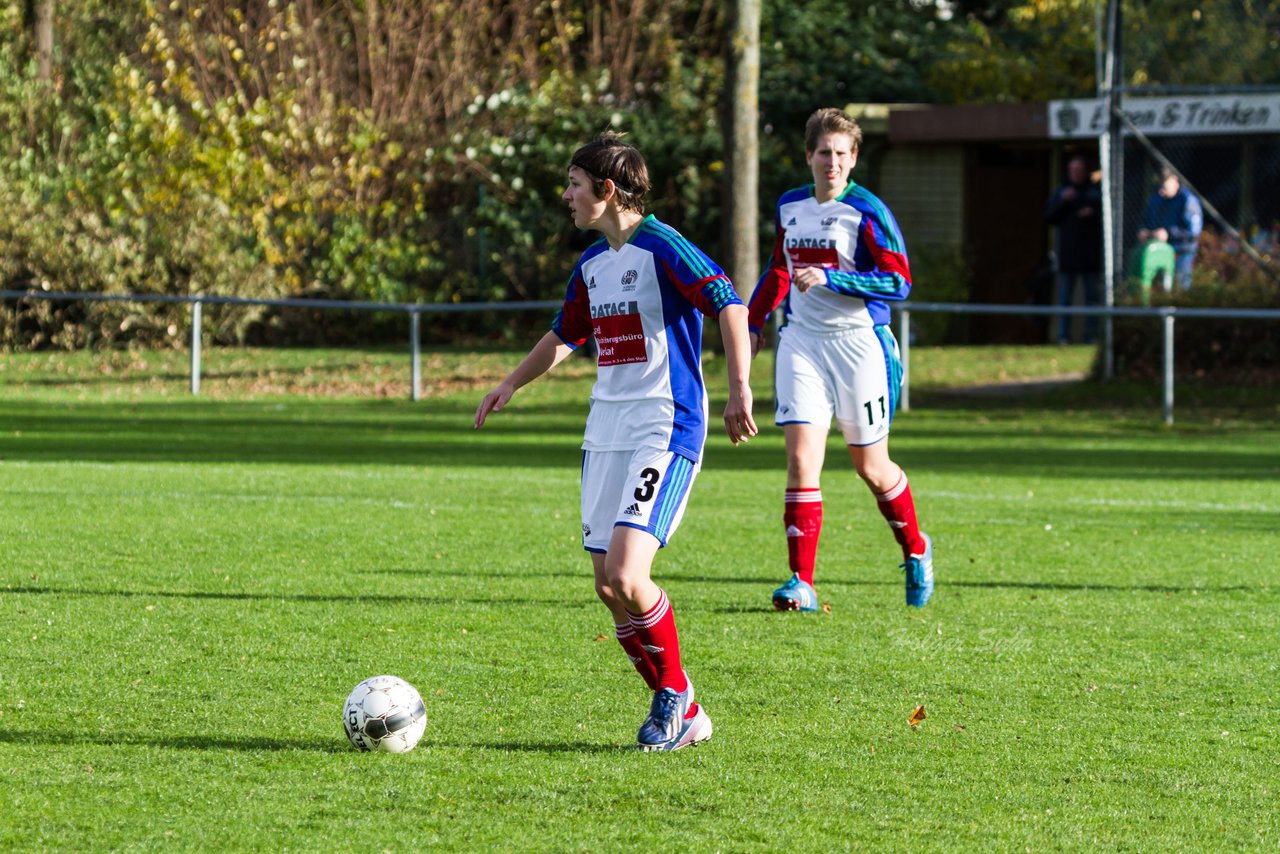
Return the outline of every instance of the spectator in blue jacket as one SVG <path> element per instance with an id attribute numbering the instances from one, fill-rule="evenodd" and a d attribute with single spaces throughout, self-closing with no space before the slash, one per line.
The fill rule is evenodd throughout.
<path id="1" fill-rule="evenodd" d="M 1169 169 L 1162 171 L 1162 182 L 1147 204 L 1137 236 L 1140 241 L 1154 240 L 1169 243 L 1175 251 L 1175 283 L 1184 290 L 1190 287 L 1192 270 L 1203 225 L 1202 207 L 1197 197 L 1181 186 L 1178 176 Z"/>

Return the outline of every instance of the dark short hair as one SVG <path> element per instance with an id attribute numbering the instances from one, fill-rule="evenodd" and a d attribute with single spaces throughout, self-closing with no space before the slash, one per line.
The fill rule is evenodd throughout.
<path id="1" fill-rule="evenodd" d="M 806 122 L 805 131 L 806 152 L 811 153 L 817 150 L 818 139 L 825 134 L 844 134 L 850 136 L 852 152 L 858 151 L 862 138 L 862 131 L 856 122 L 842 110 L 834 108 L 821 108 L 812 113 Z"/>
<path id="2" fill-rule="evenodd" d="M 606 132 L 579 148 L 571 157 L 571 167 L 577 167 L 590 176 L 593 182 L 593 192 L 602 197 L 605 191 L 604 183 L 606 179 L 612 181 L 616 189 L 619 206 L 623 209 L 644 213 L 644 197 L 652 187 L 644 158 L 634 146 L 622 140 L 621 135 L 613 132 Z"/>

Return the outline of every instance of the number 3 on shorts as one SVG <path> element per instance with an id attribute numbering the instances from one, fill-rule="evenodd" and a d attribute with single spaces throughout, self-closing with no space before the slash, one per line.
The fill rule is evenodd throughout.
<path id="1" fill-rule="evenodd" d="M 652 467 L 646 467 L 640 473 L 641 485 L 635 489 L 634 494 L 635 499 L 640 502 L 647 502 L 651 500 L 655 493 L 655 487 L 659 481 L 661 474 L 658 470 Z"/>
<path id="2" fill-rule="evenodd" d="M 688 458 L 667 450 L 644 447 L 625 451 L 588 451 L 584 453 L 582 496 L 583 544 L 588 551 L 603 552 L 607 550 L 613 527 L 622 525 L 649 532 L 664 545 L 679 525 L 685 509 L 691 486 L 700 466 Z"/>

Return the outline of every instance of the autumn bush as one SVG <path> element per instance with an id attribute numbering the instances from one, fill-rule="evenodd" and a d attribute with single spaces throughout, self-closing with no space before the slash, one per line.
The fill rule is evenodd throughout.
<path id="1" fill-rule="evenodd" d="M 558 297 L 576 236 L 557 201 L 572 148 L 606 128 L 623 130 L 643 149 L 657 179 L 650 208 L 717 256 L 722 243 L 724 41 L 726 4 L 697 0 L 627 3 L 609 0 L 461 0 L 445 4 L 382 0 L 88 0 L 55 4 L 53 75 L 42 80 L 33 56 L 29 17 L 34 0 L 0 0 L 0 287 L 129 294 L 314 297 L 391 302 L 461 302 Z M 1092 92 L 1092 4 L 1074 0 L 1048 7 L 991 1 L 941 5 L 902 0 L 816 1 L 804 4 L 762 0 L 760 92 L 761 235 L 768 246 L 771 204 L 782 190 L 808 180 L 799 139 L 804 118 L 814 107 L 852 103 L 956 101 L 1008 97 L 1083 96 Z M 159 303 L 54 303 L 9 300 L 0 311 L 0 346 L 32 348 L 184 343 L 187 308 Z M 215 342 L 324 342 L 344 336 L 372 341 L 404 331 L 380 316 L 209 306 L 204 326 Z M 920 269 L 963 296 L 965 259 L 923 254 Z M 518 320 L 459 316 L 450 333 L 512 337 Z M 1275 80 L 1274 57 L 1249 49 L 1251 82 Z M 1144 14 L 1161 21 L 1173 0 L 1156 0 Z M 846 45 L 840 52 L 814 49 L 824 43 Z"/>
<path id="2" fill-rule="evenodd" d="M 644 149 L 657 176 L 655 205 L 678 201 L 677 225 L 695 236 L 718 234 L 720 137 L 714 113 L 706 113 L 723 78 L 712 5 L 665 3 L 625 30 L 553 4 L 486 1 L 436 5 L 291 2 L 88 2 L 59 11 L 59 44 L 67 45 L 55 81 L 36 80 L 23 40 L 20 4 L 6 4 L 0 19 L 0 284 L 63 291 L 253 297 L 312 296 L 392 302 L 448 302 L 546 298 L 562 293 L 567 227 L 558 198 L 572 148 L 608 127 L 623 129 Z M 51 304 L 28 299 L 3 314 L 0 331 L 9 344 L 32 347 L 183 340 L 185 307 L 127 303 Z M 216 341 L 306 339 L 305 327 L 327 323 L 306 313 L 240 308 L 207 311 L 206 325 Z M 367 316 L 345 316 L 343 326 L 366 324 L 376 336 L 380 324 Z"/>

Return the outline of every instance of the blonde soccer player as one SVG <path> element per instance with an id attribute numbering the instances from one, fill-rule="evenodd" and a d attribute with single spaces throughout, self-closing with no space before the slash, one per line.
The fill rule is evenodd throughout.
<path id="1" fill-rule="evenodd" d="M 783 516 L 791 577 L 771 595 L 777 610 L 815 611 L 820 607 L 814 585 L 815 564 L 824 511 L 820 480 L 832 418 L 841 430 L 856 472 L 870 489 L 902 552 L 907 605 L 923 607 L 934 591 L 932 540 L 920 530 L 906 473 L 889 457 L 888 436 L 903 376 L 897 343 L 891 331 L 889 301 L 907 299 L 912 279 L 901 231 L 882 200 L 851 179 L 862 134 L 857 124 L 844 111 L 828 108 L 815 111 L 805 125 L 805 147 L 813 183 L 783 193 L 776 206 L 776 245 L 748 305 L 753 355 L 759 352 L 768 316 L 781 305 L 786 311 L 776 357 L 776 423 L 784 429 L 787 469 Z"/>

